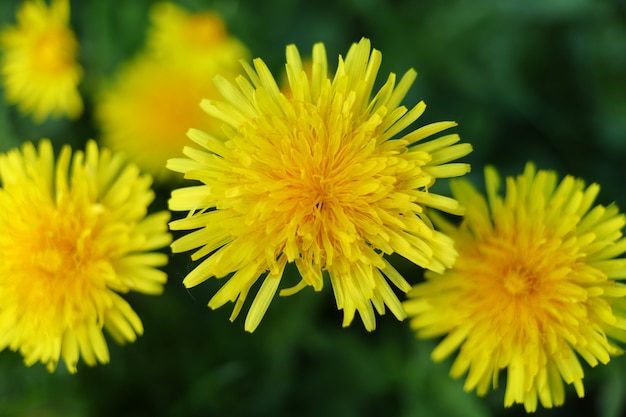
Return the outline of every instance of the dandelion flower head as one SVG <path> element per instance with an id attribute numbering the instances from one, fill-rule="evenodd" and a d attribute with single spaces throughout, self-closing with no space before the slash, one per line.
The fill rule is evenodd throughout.
<path id="1" fill-rule="evenodd" d="M 7 102 L 17 104 L 20 111 L 25 114 L 32 114 L 35 121 L 40 122 L 50 116 L 76 118 L 82 113 L 83 103 L 77 86 L 82 76 L 82 70 L 76 59 L 78 43 L 69 25 L 70 6 L 68 0 L 55 0 L 48 6 L 41 0 L 31 0 L 23 3 L 17 13 L 17 25 L 4 28 L 0 33 L 0 48 L 2 52 L 2 60 L 0 66 Z"/>
<path id="2" fill-rule="evenodd" d="M 99 150 L 95 142 L 89 141 L 85 151 L 72 152 L 69 146 L 63 147 L 55 163 L 51 142 L 43 139 L 36 148 L 31 142 L 0 156 L 0 250 L 3 255 L 0 264 L 0 349 L 9 348 L 22 354 L 27 365 L 42 362 L 53 372 L 61 357 L 70 373 L 76 372 L 79 356 L 89 366 L 109 362 L 109 352 L 103 333 L 103 326 L 118 343 L 132 342 L 143 332 L 142 321 L 120 294 L 133 291 L 149 294 L 161 294 L 167 275 L 156 268 L 167 263 L 167 254 L 152 252 L 168 245 L 171 239 L 167 230 L 168 212 L 147 215 L 147 207 L 155 196 L 150 188 L 151 178 L 140 174 L 136 166 L 125 164 L 120 154 L 113 154 L 105 149 Z"/>
<path id="3" fill-rule="evenodd" d="M 143 169 L 155 176 L 157 180 L 170 179 L 174 174 L 165 168 L 166 161 L 173 156 L 180 155 L 182 148 L 187 141 L 186 133 L 190 127 L 194 126 L 217 135 L 221 133 L 220 124 L 208 117 L 199 104 L 203 97 L 217 97 L 218 93 L 212 80 L 211 74 L 203 74 L 180 65 L 176 62 L 157 62 L 148 56 L 141 56 L 126 65 L 117 75 L 114 81 L 102 91 L 96 104 L 96 119 L 100 128 L 102 142 L 115 151 L 122 151 L 128 155 Z"/>
<path id="4" fill-rule="evenodd" d="M 202 106 L 208 114 L 222 121 L 228 139 L 222 140 L 194 128 L 188 135 L 201 149 L 185 147 L 186 158 L 169 160 L 168 167 L 201 184 L 174 190 L 169 204 L 172 211 L 189 211 L 189 216 L 169 223 L 172 230 L 191 230 L 172 244 L 173 252 L 195 250 L 191 259 L 202 260 L 183 280 L 189 288 L 213 277 L 220 278 L 232 275 L 208 303 L 212 309 L 235 301 L 232 319 L 236 317 L 255 282 L 262 281 L 246 317 L 244 329 L 255 330 L 279 287 L 286 265 L 294 262 L 302 281 L 279 292 L 286 296 L 308 286 L 321 291 L 325 275 L 330 279 L 338 308 L 344 311 L 344 327 L 351 323 L 357 310 L 367 330 L 375 329 L 375 310 L 382 315 L 386 305 L 399 320 L 406 315 L 388 280 L 405 293 L 411 287 L 384 256 L 395 252 L 421 267 L 440 272 L 453 264 L 456 255 L 451 238 L 433 229 L 423 209 L 427 206 L 458 214 L 463 212 L 457 201 L 428 191 L 437 178 L 461 176 L 470 170 L 466 163 L 448 163 L 471 152 L 470 144 L 460 144 L 456 133 L 425 142 L 425 138 L 457 125 L 453 122 L 436 122 L 396 137 L 416 121 L 426 107 L 422 101 L 409 110 L 400 104 L 417 74 L 411 69 L 397 82 L 393 72 L 375 95 L 371 95 L 381 61 L 381 52 L 372 49 L 367 38 L 352 46 L 344 59 L 340 57 L 334 76 L 330 79 L 324 44 L 314 45 L 310 77 L 304 69 L 296 46 L 288 46 L 286 69 L 290 92 L 284 95 L 262 59 L 254 59 L 254 67 L 244 64 L 247 76 L 239 76 L 234 84 L 222 78 L 215 79 L 224 101 L 203 101 Z"/>
<path id="5" fill-rule="evenodd" d="M 216 136 L 223 135 L 220 122 L 207 116 L 200 106 L 202 98 L 216 99 L 219 94 L 212 79 L 218 74 L 232 80 L 241 72 L 239 60 L 247 57 L 247 51 L 236 41 L 228 37 L 222 22 L 216 15 L 205 13 L 190 13 L 171 3 L 155 3 L 153 9 L 148 48 L 122 67 L 111 83 L 103 89 L 96 102 L 96 119 L 101 131 L 101 141 L 115 151 L 124 151 L 143 169 L 153 174 L 158 181 L 170 180 L 174 174 L 165 168 L 167 159 L 179 155 L 187 140 L 186 133 L 192 126 Z"/>
<path id="6" fill-rule="evenodd" d="M 186 63 L 191 67 L 213 70 L 218 67 L 221 71 L 225 70 L 240 71 L 239 60 L 248 58 L 247 48 L 237 39 L 230 35 L 222 18 L 216 13 L 209 11 L 190 12 L 172 2 L 156 2 L 150 10 L 151 23 L 147 37 L 147 46 L 149 51 L 159 57 L 166 59 L 175 59 Z"/>
<path id="7" fill-rule="evenodd" d="M 452 183 L 453 194 L 467 209 L 461 225 L 457 226 L 442 220 L 441 229 L 455 239 L 459 254 L 454 267 L 440 275 L 427 273 L 425 282 L 415 285 L 404 305 L 412 325 L 422 337 L 444 337 L 432 353 L 433 360 L 442 360 L 459 349 L 451 370 L 453 378 L 467 374 L 464 389 L 484 395 L 492 385 L 497 386 L 500 370 L 506 370 L 505 407 L 521 402 L 529 413 L 535 411 L 538 403 L 547 408 L 561 405 L 565 398 L 565 383 L 573 385 L 578 396 L 584 396 L 582 358 L 590 365 L 605 364 L 621 350 L 612 340 L 626 341 L 625 287 L 619 280 L 626 278 L 626 260 L 618 257 L 626 251 L 626 242 L 621 231 L 626 219 L 616 206 L 593 205 L 600 188 L 595 183 L 587 187 L 582 180 L 569 176 L 558 182 L 556 172 L 536 169 L 529 163 L 521 176 L 507 178 L 505 196 L 498 195 L 500 179 L 494 168 L 486 169 L 486 199 L 463 179 Z"/>

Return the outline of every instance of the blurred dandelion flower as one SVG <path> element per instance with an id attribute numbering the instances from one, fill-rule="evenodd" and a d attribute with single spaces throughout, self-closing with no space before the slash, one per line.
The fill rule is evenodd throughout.
<path id="1" fill-rule="evenodd" d="M 79 44 L 69 26 L 70 9 L 68 0 L 53 0 L 49 7 L 41 0 L 26 1 L 17 12 L 17 25 L 4 28 L 0 34 L 0 44 L 3 54 L 0 70 L 2 74 L 7 102 L 17 104 L 20 112 L 32 115 L 35 121 L 41 122 L 49 116 L 77 118 L 82 113 L 83 105 L 77 86 L 82 76 L 82 70 L 76 59 Z"/>
<path id="2" fill-rule="evenodd" d="M 148 31 L 147 40 L 148 51 L 158 57 L 168 60 L 175 60 L 185 62 L 191 67 L 206 68 L 212 72 L 216 69 L 234 71 L 240 71 L 239 60 L 248 57 L 247 48 L 238 40 L 229 34 L 221 17 L 215 13 L 207 11 L 192 13 L 171 2 L 157 2 L 152 7 L 150 13 L 152 23 Z M 209 73 L 209 78 L 213 77 Z"/>
<path id="3" fill-rule="evenodd" d="M 101 130 L 101 140 L 108 147 L 117 151 L 123 151 L 143 169 L 153 174 L 157 180 L 165 180 L 174 174 L 165 168 L 166 161 L 173 156 L 181 153 L 182 148 L 187 141 L 186 133 L 190 127 L 197 127 L 217 135 L 220 131 L 220 124 L 206 115 L 199 104 L 203 97 L 217 97 L 218 93 L 212 80 L 212 74 L 202 74 L 183 67 L 174 62 L 159 62 L 147 57 L 140 57 L 130 63 L 120 72 L 112 85 L 102 91 L 96 106 L 96 118 Z"/>
<path id="4" fill-rule="evenodd" d="M 85 152 L 72 152 L 69 146 L 63 147 L 55 165 L 52 144 L 47 140 L 42 140 L 37 148 L 30 143 L 0 156 L 0 249 L 2 256 L 0 263 L 0 349 L 9 348 L 20 352 L 28 366 L 40 361 L 52 372 L 62 356 L 69 372 L 76 372 L 79 355 L 89 365 L 109 362 L 108 348 L 102 330 L 103 326 L 120 343 L 134 341 L 143 331 L 141 320 L 120 294 L 131 290 L 149 294 L 161 294 L 167 275 L 155 268 L 167 264 L 167 254 L 150 252 L 166 246 L 172 241 L 167 230 L 168 212 L 161 212 L 146 216 L 147 207 L 155 196 L 150 189 L 151 177 L 140 175 L 136 165 L 125 165 L 121 155 L 98 149 L 95 142 L 89 141 Z"/>
<path id="5" fill-rule="evenodd" d="M 334 77 L 329 79 L 326 54 L 323 44 L 314 45 L 311 76 L 306 75 L 296 46 L 287 47 L 287 72 L 291 94 L 283 94 L 262 59 L 254 59 L 254 68 L 244 63 L 248 78 L 241 76 L 233 84 L 220 77 L 215 81 L 226 101 L 203 101 L 202 106 L 209 114 L 223 121 L 228 140 L 221 140 L 194 128 L 188 136 L 204 150 L 187 147 L 183 150 L 189 159 L 170 159 L 167 167 L 203 184 L 174 190 L 169 204 L 171 210 L 190 211 L 187 217 L 170 223 L 171 230 L 194 230 L 172 243 L 174 253 L 196 249 L 191 259 L 206 258 L 189 273 L 183 283 L 190 288 L 212 277 L 223 277 L 234 273 L 209 302 L 211 309 L 236 301 L 231 321 L 237 316 L 249 291 L 258 279 L 263 281 L 246 317 L 245 330 L 255 330 L 277 290 L 287 263 L 294 263 L 303 279 L 294 287 L 282 290 L 281 295 L 290 295 L 307 286 L 322 290 L 324 270 L 330 278 L 338 308 L 344 310 L 344 326 L 350 325 L 357 310 L 367 330 L 375 329 L 375 310 L 383 315 L 386 305 L 399 320 L 406 314 L 386 278 L 405 293 L 411 286 L 383 256 L 396 252 L 419 266 L 439 272 L 452 265 L 456 255 L 451 238 L 433 229 L 423 210 L 427 206 L 458 214 L 463 211 L 455 200 L 428 191 L 437 178 L 461 176 L 470 170 L 466 163 L 448 163 L 471 152 L 470 144 L 458 144 L 459 135 L 451 134 L 421 144 L 423 139 L 456 125 L 453 121 L 433 123 L 394 139 L 414 122 L 426 109 L 423 102 L 408 110 L 400 104 L 417 74 L 410 69 L 397 84 L 393 73 L 372 99 L 372 90 L 381 61 L 380 51 L 370 49 L 370 40 L 364 39 L 351 47 L 345 59 L 340 58 Z"/>
<path id="6" fill-rule="evenodd" d="M 228 44 L 222 21 L 211 13 L 211 19 L 203 18 L 204 14 L 190 14 L 169 3 L 157 3 L 154 7 L 155 20 L 152 29 L 166 40 L 178 39 L 181 43 L 176 46 L 158 48 L 160 53 L 143 53 L 124 67 L 112 83 L 104 88 L 97 99 L 95 115 L 101 131 L 103 143 L 115 151 L 124 151 L 143 169 L 151 173 L 160 181 L 172 178 L 173 173 L 165 168 L 167 159 L 179 155 L 187 140 L 186 133 L 193 126 L 214 135 L 223 135 L 220 122 L 207 116 L 200 106 L 202 98 L 216 98 L 219 94 L 212 79 L 218 74 L 233 80 L 241 72 L 239 60 L 247 56 L 246 50 L 238 44 Z M 194 25 L 202 25 L 193 19 L 207 20 L 206 25 L 217 25 L 223 39 L 216 40 L 202 51 L 189 39 L 183 38 L 180 32 L 189 24 L 189 32 L 202 32 L 199 28 L 193 29 Z M 174 19 L 176 23 L 167 24 L 169 14 L 184 16 Z"/>
<path id="7" fill-rule="evenodd" d="M 609 362 L 610 356 L 621 351 L 607 336 L 626 341 L 626 312 L 623 306 L 626 286 L 614 280 L 626 278 L 626 259 L 615 259 L 626 251 L 626 241 L 621 234 L 626 218 L 615 206 L 592 206 L 600 188 L 595 183 L 587 188 L 582 180 L 567 176 L 559 184 L 553 171 L 536 171 L 532 164 L 527 164 L 523 174 L 515 178 L 507 178 L 505 197 L 498 195 L 500 179 L 493 167 L 486 169 L 487 200 L 466 181 L 453 181 L 453 194 L 467 209 L 464 220 L 458 227 L 442 220 L 440 228 L 454 239 L 459 255 L 453 268 L 440 275 L 427 273 L 425 282 L 414 286 L 404 304 L 412 325 L 422 337 L 446 336 L 431 354 L 434 360 L 443 360 L 458 348 L 459 352 L 451 370 L 453 378 L 468 373 L 464 388 L 484 395 L 492 384 L 496 388 L 500 370 L 507 369 L 504 406 L 522 402 L 528 412 L 535 411 L 538 403 L 547 408 L 563 404 L 565 395 L 563 381 L 573 385 L 579 397 L 583 396 L 583 371 L 578 355 L 592 366 Z"/>

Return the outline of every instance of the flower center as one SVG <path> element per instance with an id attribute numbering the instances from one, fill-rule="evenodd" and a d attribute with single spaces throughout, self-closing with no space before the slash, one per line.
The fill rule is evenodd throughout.
<path id="1" fill-rule="evenodd" d="M 187 33 L 188 40 L 197 44 L 197 45 L 205 47 L 222 40 L 226 35 L 226 30 L 224 25 L 218 17 L 208 14 L 202 14 L 188 18 Z"/>
<path id="2" fill-rule="evenodd" d="M 69 201 L 58 207 L 49 206 L 48 202 L 40 204 L 32 215 L 15 220 L 7 234 L 11 238 L 2 243 L 2 249 L 7 258 L 2 270 L 4 276 L 0 283 L 0 290 L 12 294 L 13 304 L 9 306 L 25 331 L 38 337 L 52 337 L 65 329 L 69 323 L 76 323 L 94 312 L 91 298 L 94 290 L 105 287 L 109 267 L 100 261 L 106 255 L 98 242 L 97 212 L 85 213 L 84 209 L 90 210 L 89 206 Z"/>
<path id="3" fill-rule="evenodd" d="M 312 175 L 313 183 L 311 186 L 311 190 L 312 200 L 316 209 L 323 210 L 324 204 L 328 202 L 331 197 L 331 188 L 324 176 L 319 174 Z"/>
<path id="4" fill-rule="evenodd" d="M 524 293 L 528 294 L 534 292 L 538 281 L 536 273 L 531 269 L 523 265 L 513 265 L 509 270 L 504 272 L 503 283 L 504 288 L 512 295 L 516 295 Z"/>
<path id="5" fill-rule="evenodd" d="M 47 278 L 40 284 L 44 286 L 57 285 L 59 280 L 72 280 L 80 275 L 84 265 L 90 263 L 92 256 L 94 243 L 93 228 L 89 221 L 72 210 L 64 210 L 65 215 L 61 216 L 58 210 L 42 211 L 37 226 L 22 232 L 22 252 L 26 255 L 27 263 L 24 267 L 31 266 L 33 276 L 40 275 Z"/>
<path id="6" fill-rule="evenodd" d="M 33 57 L 36 65 L 44 71 L 50 73 L 56 73 L 61 72 L 74 65 L 74 59 L 77 49 L 77 44 L 71 33 L 65 30 L 56 30 L 41 36 L 35 46 Z"/>
<path id="7" fill-rule="evenodd" d="M 138 95 L 139 100 L 137 104 L 140 108 L 140 113 L 147 122 L 139 124 L 146 134 L 160 147 L 166 147 L 170 155 L 180 147 L 180 138 L 184 138 L 187 130 L 191 127 L 196 127 L 200 125 L 206 116 L 198 104 L 206 91 L 199 91 L 192 85 L 193 81 L 172 72 L 167 82 L 167 86 L 157 89 L 150 85 L 143 86 L 144 90 Z"/>

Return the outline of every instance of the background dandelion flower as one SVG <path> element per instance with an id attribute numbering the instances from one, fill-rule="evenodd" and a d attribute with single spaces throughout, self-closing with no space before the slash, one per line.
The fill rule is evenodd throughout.
<path id="1" fill-rule="evenodd" d="M 458 378 L 466 373 L 465 389 L 484 395 L 492 384 L 496 388 L 500 370 L 506 369 L 505 407 L 521 402 L 529 413 L 536 410 L 538 400 L 545 408 L 563 404 L 565 396 L 563 381 L 574 386 L 579 398 L 584 395 L 581 357 L 592 366 L 609 362 L 611 356 L 621 351 L 607 336 L 625 341 L 626 315 L 623 306 L 626 286 L 617 281 L 626 277 L 626 259 L 615 259 L 626 251 L 626 242 L 621 231 L 626 219 L 615 206 L 592 206 L 600 188 L 595 183 L 587 188 L 582 180 L 567 176 L 559 184 L 553 171 L 537 171 L 529 163 L 521 176 L 506 179 L 506 192 L 503 197 L 498 194 L 500 179 L 493 167 L 486 170 L 487 200 L 466 181 L 452 182 L 453 194 L 467 209 L 464 221 L 457 227 L 442 220 L 440 228 L 455 239 L 459 255 L 454 267 L 440 275 L 426 273 L 427 281 L 412 288 L 405 306 L 412 325 L 422 337 L 446 336 L 431 354 L 435 360 L 443 360 L 458 348 L 459 352 L 452 366 L 451 375 Z"/>
<path id="2" fill-rule="evenodd" d="M 206 116 L 199 104 L 203 98 L 216 98 L 219 94 L 212 79 L 218 74 L 233 80 L 241 72 L 239 60 L 247 56 L 247 50 L 237 41 L 229 37 L 225 30 L 224 24 L 218 16 L 210 13 L 189 13 L 179 7 L 169 3 L 156 3 L 151 10 L 153 18 L 147 48 L 136 58 L 123 66 L 111 84 L 105 86 L 97 99 L 95 116 L 101 131 L 101 141 L 115 151 L 125 151 L 141 168 L 150 172 L 160 181 L 172 178 L 173 173 L 165 168 L 167 158 L 179 155 L 187 140 L 186 133 L 191 126 L 218 136 L 223 135 L 220 121 Z M 167 42 L 176 42 L 175 46 Z"/>
<path id="3" fill-rule="evenodd" d="M 3 53 L 0 65 L 7 102 L 17 104 L 20 112 L 32 115 L 35 121 L 40 122 L 50 116 L 77 118 L 82 113 L 83 105 L 77 86 L 82 76 L 82 70 L 76 59 L 79 44 L 69 26 L 70 9 L 68 0 L 53 0 L 49 7 L 41 0 L 25 1 L 17 13 L 17 25 L 4 28 L 0 34 L 0 47 Z"/>
<path id="4" fill-rule="evenodd" d="M 322 43 L 313 47 L 311 77 L 307 75 L 295 45 L 287 47 L 287 72 L 290 94 L 283 94 L 262 59 L 255 59 L 253 68 L 244 63 L 248 78 L 240 76 L 234 85 L 221 77 L 215 81 L 226 101 L 204 101 L 201 106 L 212 116 L 223 121 L 228 138 L 224 141 L 193 128 L 188 136 L 203 149 L 184 148 L 187 159 L 170 159 L 167 167 L 203 184 L 173 191 L 169 205 L 172 210 L 189 210 L 188 217 L 169 223 L 172 230 L 195 230 L 172 243 L 173 252 L 195 250 L 193 260 L 207 257 L 188 274 L 183 283 L 190 288 L 212 277 L 223 277 L 234 273 L 208 303 L 214 309 L 229 301 L 236 302 L 231 320 L 237 316 L 249 291 L 257 280 L 263 281 L 246 317 L 245 330 L 254 331 L 278 289 L 286 264 L 294 262 L 303 280 L 294 287 L 282 290 L 281 295 L 289 295 L 305 287 L 322 288 L 324 270 L 330 278 L 338 308 L 344 310 L 344 326 L 350 325 L 357 310 L 368 331 L 375 328 L 375 310 L 382 315 L 386 305 L 399 320 L 406 315 L 387 279 L 404 292 L 411 287 L 383 255 L 397 253 L 419 266 L 439 272 L 452 265 L 456 255 L 451 238 L 433 229 L 423 210 L 427 206 L 458 214 L 462 211 L 456 200 L 428 192 L 437 178 L 461 176 L 470 170 L 466 163 L 448 163 L 471 152 L 470 144 L 458 144 L 459 135 L 451 134 L 425 143 L 421 140 L 456 125 L 453 121 L 433 123 L 396 138 L 418 118 L 426 107 L 422 101 L 409 110 L 400 105 L 417 73 L 409 70 L 397 83 L 393 73 L 375 95 L 371 95 L 381 61 L 380 51 L 372 50 L 366 38 L 351 47 L 344 61 L 341 56 L 332 80 L 328 75 L 327 56 Z"/>
<path id="5" fill-rule="evenodd" d="M 43 139 L 37 148 L 28 142 L 20 149 L 0 155 L 0 250 L 3 255 L 0 261 L 0 350 L 8 347 L 21 353 L 27 366 L 42 361 L 52 372 L 61 356 L 70 372 L 76 372 L 79 355 L 89 365 L 109 362 L 109 354 L 102 327 L 121 343 L 134 341 L 143 331 L 141 320 L 119 293 L 134 291 L 150 294 L 160 294 L 167 275 L 155 268 L 167 264 L 167 254 L 150 252 L 166 246 L 171 240 L 167 230 L 168 212 L 162 212 L 146 216 L 147 208 L 154 196 L 150 189 L 151 177 L 140 175 L 136 165 L 125 165 L 121 155 L 98 149 L 95 141 L 88 142 L 86 152 L 76 151 L 73 156 L 69 146 L 63 147 L 55 165 L 52 144 Z"/>
<path id="6" fill-rule="evenodd" d="M 172 172 L 165 168 L 166 161 L 171 157 L 180 154 L 183 146 L 188 140 L 185 134 L 190 127 L 194 126 L 215 134 L 220 134 L 219 123 L 208 117 L 199 104 L 203 97 L 216 97 L 218 93 L 210 75 L 193 71 L 174 62 L 159 62 L 145 55 L 127 64 L 117 76 L 116 80 L 100 94 L 96 108 L 96 118 L 99 124 L 102 142 L 113 150 L 125 152 L 143 169 L 153 174 L 159 181 L 172 177 Z"/>
<path id="7" fill-rule="evenodd" d="M 186 10 L 180 6 L 170 2 L 157 2 L 150 9 L 151 24 L 147 36 L 147 50 L 159 58 L 184 62 L 191 67 L 202 68 L 214 72 L 216 68 L 240 72 L 239 60 L 248 57 L 248 50 L 240 41 L 229 34 L 223 20 L 218 14 L 208 11 L 204 11 L 193 13 Z"/>

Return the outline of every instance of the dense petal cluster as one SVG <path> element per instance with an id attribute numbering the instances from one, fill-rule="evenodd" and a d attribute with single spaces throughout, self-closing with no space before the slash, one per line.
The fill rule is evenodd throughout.
<path id="1" fill-rule="evenodd" d="M 21 112 L 32 115 L 35 120 L 40 122 L 50 116 L 55 117 L 67 116 L 74 119 L 82 113 L 83 105 L 78 86 L 82 76 L 82 70 L 76 59 L 78 43 L 69 25 L 69 17 L 70 9 L 68 0 L 53 0 L 49 7 L 41 0 L 25 1 L 17 13 L 17 25 L 7 27 L 0 32 L 0 48 L 2 52 L 2 60 L 0 65 L 7 102 L 17 104 Z"/>
<path id="2" fill-rule="evenodd" d="M 262 281 L 245 322 L 245 330 L 254 331 L 278 289 L 287 263 L 294 263 L 302 279 L 295 287 L 281 290 L 284 296 L 308 286 L 320 291 L 326 273 L 330 279 L 338 307 L 344 310 L 344 325 L 350 325 L 357 310 L 368 331 L 375 328 L 375 310 L 381 315 L 387 306 L 398 319 L 406 315 L 388 280 L 405 293 L 411 287 L 384 256 L 395 252 L 419 266 L 439 272 L 452 265 L 457 256 L 450 238 L 434 229 L 424 211 L 426 206 L 458 214 L 463 211 L 456 200 L 430 192 L 436 179 L 463 175 L 470 170 L 466 163 L 448 163 L 471 152 L 470 144 L 459 144 L 459 135 L 451 134 L 426 142 L 422 140 L 456 125 L 453 121 L 433 123 L 397 137 L 418 119 L 426 107 L 422 101 L 410 109 L 400 105 L 417 74 L 410 70 L 397 82 L 393 72 L 374 95 L 373 90 L 382 56 L 365 38 L 350 48 L 344 60 L 341 55 L 332 79 L 329 75 L 326 51 L 321 43 L 313 47 L 311 70 L 306 72 L 296 46 L 287 47 L 288 93 L 283 93 L 262 59 L 254 59 L 254 68 L 244 63 L 248 78 L 240 75 L 234 84 L 220 77 L 215 81 L 225 101 L 204 100 L 202 106 L 206 112 L 224 123 L 225 140 L 193 128 L 188 135 L 200 148 L 185 147 L 186 158 L 169 160 L 168 167 L 201 184 L 173 191 L 169 205 L 171 210 L 190 212 L 188 216 L 170 223 L 171 229 L 192 231 L 171 244 L 174 252 L 195 250 L 191 259 L 202 260 L 183 281 L 190 288 L 212 277 L 230 277 L 208 304 L 215 309 L 230 301 L 236 303 L 231 320 L 236 317 L 255 282 Z"/>
<path id="3" fill-rule="evenodd" d="M 104 88 L 96 103 L 96 119 L 101 130 L 103 144 L 116 151 L 121 150 L 127 154 L 142 168 L 153 174 L 157 180 L 170 179 L 173 173 L 165 168 L 167 159 L 181 154 L 182 148 L 187 141 L 186 133 L 191 126 L 218 136 L 222 134 L 219 122 L 206 116 L 199 104 L 203 98 L 215 98 L 219 96 L 212 79 L 218 74 L 233 80 L 240 71 L 239 60 L 247 56 L 247 52 L 240 43 L 227 35 L 222 21 L 216 15 L 209 13 L 189 13 L 170 3 L 155 3 L 152 11 L 153 21 L 149 31 L 149 40 L 146 50 L 122 67 L 111 84 Z M 175 46 L 170 41 L 177 42 Z"/>
<path id="4" fill-rule="evenodd" d="M 413 326 L 421 337 L 445 337 L 432 353 L 434 360 L 441 360 L 459 350 L 451 370 L 452 376 L 459 377 L 467 373 L 465 388 L 485 395 L 491 385 L 496 387 L 500 370 L 506 370 L 505 406 L 523 402 L 527 411 L 534 411 L 539 403 L 547 408 L 564 403 L 565 394 L 563 381 L 574 386 L 578 396 L 583 397 L 583 370 L 579 357 L 592 366 L 609 362 L 611 356 L 621 351 L 611 339 L 625 341 L 626 313 L 624 309 L 625 285 L 618 281 L 626 278 L 626 259 L 619 258 L 626 250 L 626 242 L 621 231 L 626 222 L 626 217 L 614 206 L 593 205 L 599 190 L 596 184 L 586 187 L 582 180 L 567 176 L 560 183 L 553 171 L 538 171 L 529 163 L 521 176 L 507 178 L 505 196 L 498 195 L 500 179 L 493 167 L 486 170 L 487 199 L 464 180 L 452 182 L 453 194 L 466 208 L 466 215 L 459 227 L 441 220 L 441 229 L 455 239 L 459 255 L 453 268 L 440 275 L 427 273 L 425 282 L 417 285 L 410 291 L 405 307 Z"/>
<path id="5" fill-rule="evenodd" d="M 89 141 L 85 152 L 72 152 L 69 146 L 64 146 L 55 164 L 51 142 L 42 139 L 37 149 L 31 142 L 0 156 L 0 253 L 0 349 L 10 348 L 21 353 L 27 365 L 42 361 L 52 372 L 62 356 L 69 371 L 74 373 L 80 356 L 89 365 L 108 362 L 109 354 L 103 331 L 103 327 L 120 343 L 134 341 L 143 331 L 141 320 L 120 294 L 131 290 L 153 295 L 161 293 L 167 275 L 156 268 L 167 264 L 167 254 L 152 252 L 168 245 L 172 239 L 167 231 L 168 212 L 145 215 L 154 195 L 150 188 L 152 178 L 140 174 L 136 166 L 125 164 L 121 155 L 98 149 L 94 141 Z"/>

